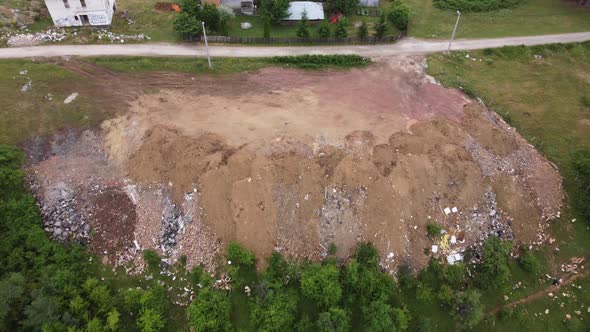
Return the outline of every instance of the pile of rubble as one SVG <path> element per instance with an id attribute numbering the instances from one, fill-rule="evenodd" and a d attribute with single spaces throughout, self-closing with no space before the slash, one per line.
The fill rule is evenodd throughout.
<path id="1" fill-rule="evenodd" d="M 79 243 L 85 243 L 89 235 L 90 227 L 83 215 L 77 212 L 76 207 L 77 200 L 75 196 L 68 195 L 65 197 L 59 198 L 56 204 L 47 204 L 40 206 L 44 228 L 49 233 L 52 238 L 61 242 L 72 241 Z"/>
<path id="2" fill-rule="evenodd" d="M 150 40 L 150 37 L 142 33 L 134 35 L 129 35 L 117 34 L 104 29 L 97 32 L 97 38 L 100 40 L 107 40 L 113 42 L 111 43 L 117 42 L 124 43 L 127 41 L 139 41 Z"/>
<path id="3" fill-rule="evenodd" d="M 12 34 L 8 35 L 7 42 L 8 47 L 20 47 L 33 46 L 41 44 L 47 42 L 57 42 L 62 41 L 67 38 L 68 35 L 65 30 L 61 29 L 50 29 L 45 32 L 31 33 L 22 33 Z"/>

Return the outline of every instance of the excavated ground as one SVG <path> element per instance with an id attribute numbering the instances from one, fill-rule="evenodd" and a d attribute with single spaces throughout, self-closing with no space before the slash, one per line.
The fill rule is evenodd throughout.
<path id="1" fill-rule="evenodd" d="M 144 248 L 155 248 L 172 261 L 186 254 L 188 266 L 202 264 L 212 270 L 225 244 L 235 240 L 264 258 L 276 250 L 293 259 L 324 257 L 331 242 L 336 244 L 340 258 L 346 258 L 359 240 L 372 241 L 382 253 L 382 266 L 390 272 L 403 263 L 419 269 L 427 263 L 433 241 L 426 236 L 426 224 L 437 223 L 457 239 L 457 243 L 443 243 L 437 255 L 444 256 L 480 244 L 490 233 L 528 244 L 539 244 L 547 238 L 543 232 L 549 221 L 559 215 L 563 197 L 560 176 L 548 161 L 493 112 L 472 101 L 456 90 L 444 89 L 424 74 L 422 57 L 383 58 L 367 68 L 348 71 L 305 71 L 273 68 L 237 75 L 214 76 L 164 73 L 148 74 L 119 74 L 75 60 L 58 62 L 64 67 L 93 79 L 78 92 L 102 100 L 103 107 L 120 107 L 119 116 L 104 122 L 99 130 L 63 133 L 51 138 L 33 140 L 29 145 L 31 183 L 44 212 L 46 230 L 59 240 L 75 239 L 86 243 L 106 261 L 118 265 L 133 260 L 140 269 L 142 264 L 138 254 Z M 56 219 L 70 220 L 56 227 Z M 446 214 L 446 207 L 459 211 Z"/>

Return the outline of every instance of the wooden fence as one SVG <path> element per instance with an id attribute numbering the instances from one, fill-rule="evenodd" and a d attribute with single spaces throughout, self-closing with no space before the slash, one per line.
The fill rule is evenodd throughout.
<path id="1" fill-rule="evenodd" d="M 396 36 L 389 36 L 381 38 L 373 37 L 361 38 L 357 37 L 337 38 L 312 38 L 308 39 L 296 38 L 274 38 L 252 37 L 218 36 L 207 36 L 208 42 L 213 43 L 240 44 L 272 44 L 295 45 L 331 44 L 367 44 L 390 43 L 394 42 L 403 37 L 404 33 L 401 33 Z M 201 41 L 201 36 L 193 38 L 189 38 L 190 41 Z"/>

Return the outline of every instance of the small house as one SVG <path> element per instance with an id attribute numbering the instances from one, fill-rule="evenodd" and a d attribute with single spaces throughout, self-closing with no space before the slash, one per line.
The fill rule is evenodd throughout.
<path id="1" fill-rule="evenodd" d="M 283 24 L 295 24 L 300 21 L 304 13 L 306 13 L 307 17 L 310 22 L 320 22 L 324 20 L 324 11 L 322 3 L 306 1 L 294 1 L 289 3 L 289 7 L 288 10 L 289 16 L 283 20 Z"/>
<path id="2" fill-rule="evenodd" d="M 54 23 L 55 27 L 93 26 L 107 26 L 111 24 L 113 16 L 116 10 L 116 0 L 45 0 L 45 3 Z"/>
<path id="3" fill-rule="evenodd" d="M 379 0 L 360 0 L 359 2 L 359 6 L 362 7 L 378 7 L 379 5 Z"/>

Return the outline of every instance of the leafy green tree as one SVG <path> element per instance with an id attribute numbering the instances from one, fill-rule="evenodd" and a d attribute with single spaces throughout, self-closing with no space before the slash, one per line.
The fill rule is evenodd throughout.
<path id="1" fill-rule="evenodd" d="M 454 292 L 452 288 L 450 286 L 446 285 L 442 285 L 439 290 L 437 296 L 437 298 L 439 302 L 443 307 L 447 307 L 447 308 L 452 306 L 454 298 Z"/>
<path id="2" fill-rule="evenodd" d="M 218 31 L 220 26 L 221 17 L 219 11 L 215 5 L 206 2 L 201 11 L 200 20 L 204 22 L 205 24 L 206 31 Z"/>
<path id="3" fill-rule="evenodd" d="M 266 298 L 260 300 L 253 309 L 251 314 L 251 318 L 257 330 L 262 332 L 281 331 L 287 331 L 291 329 L 294 324 L 296 316 L 295 315 L 297 308 L 297 296 L 289 290 L 277 291 L 270 290 Z"/>
<path id="4" fill-rule="evenodd" d="M 22 323 L 27 330 L 41 330 L 43 326 L 60 321 L 59 320 L 60 312 L 59 303 L 56 298 L 38 294 L 33 300 L 29 306 L 25 308 L 26 319 Z"/>
<path id="5" fill-rule="evenodd" d="M 456 289 L 460 287 L 461 285 L 465 283 L 467 270 L 466 269 L 466 265 L 461 263 L 457 263 L 455 264 L 446 266 L 443 273 L 443 277 L 444 281 L 452 287 Z"/>
<path id="6" fill-rule="evenodd" d="M 461 325 L 467 328 L 472 328 L 478 324 L 483 317 L 483 307 L 480 302 L 481 294 L 475 290 L 469 289 L 456 295 L 451 315 L 459 321 Z"/>
<path id="7" fill-rule="evenodd" d="M 350 330 L 350 325 L 349 316 L 342 308 L 332 307 L 329 311 L 321 313 L 319 315 L 317 326 L 319 332 L 344 332 Z"/>
<path id="8" fill-rule="evenodd" d="M 362 314 L 364 325 L 368 331 L 381 332 L 381 331 L 385 332 L 394 331 L 395 329 L 395 324 L 393 320 L 393 308 L 383 300 L 379 299 L 370 303 L 369 306 L 362 308 Z"/>
<path id="9" fill-rule="evenodd" d="M 337 13 L 339 12 L 347 16 L 353 15 L 355 11 L 358 7 L 360 1 L 358 0 L 329 0 L 328 2 L 331 14 L 332 13 Z"/>
<path id="10" fill-rule="evenodd" d="M 88 321 L 86 328 L 86 331 L 89 332 L 105 332 L 102 321 L 97 317 L 95 317 Z M 44 330 L 46 329 L 45 327 Z"/>
<path id="11" fill-rule="evenodd" d="M 234 283 L 239 286 L 243 285 L 251 279 L 255 278 L 256 272 L 255 263 L 256 265 L 256 259 L 255 255 L 235 242 L 231 242 L 228 247 L 228 252 L 227 257 L 229 262 L 231 262 L 228 266 L 228 272 Z"/>
<path id="12" fill-rule="evenodd" d="M 329 38 L 331 33 L 330 24 L 328 21 L 324 20 L 321 24 L 318 29 L 318 34 L 320 38 Z"/>
<path id="13" fill-rule="evenodd" d="M 408 26 L 411 13 L 410 7 L 402 0 L 397 0 L 392 3 L 389 9 L 388 14 L 388 18 L 394 27 L 401 31 L 406 30 Z"/>
<path id="14" fill-rule="evenodd" d="M 298 27 L 296 33 L 297 37 L 305 39 L 308 39 L 310 36 L 308 21 L 308 16 L 306 11 L 304 10 L 302 14 L 301 19 L 298 24 Z"/>
<path id="15" fill-rule="evenodd" d="M 342 19 L 336 24 L 336 27 L 334 35 L 337 38 L 346 38 L 348 37 L 347 26 L 346 20 Z"/>
<path id="16" fill-rule="evenodd" d="M 183 12 L 177 15 L 173 20 L 173 30 L 185 37 L 194 36 L 199 34 L 201 31 L 201 24 L 195 16 L 191 16 L 189 13 Z"/>
<path id="17" fill-rule="evenodd" d="M 107 318 L 107 328 L 111 331 L 117 331 L 119 327 L 120 315 L 116 308 L 114 308 L 108 313 Z"/>
<path id="18" fill-rule="evenodd" d="M 138 326 L 142 332 L 157 332 L 162 330 L 165 325 L 165 321 L 163 317 L 162 313 L 155 309 L 148 308 L 141 311 L 137 321 Z"/>
<path id="19" fill-rule="evenodd" d="M 382 38 L 385 36 L 387 29 L 386 19 L 386 15 L 383 11 L 380 16 L 378 21 L 374 23 L 373 28 L 374 32 L 374 36 L 378 38 Z"/>
<path id="20" fill-rule="evenodd" d="M 526 271 L 530 273 L 537 274 L 541 271 L 541 264 L 538 258 L 533 254 L 531 250 L 526 249 L 522 249 L 522 251 L 518 259 L 518 263 L 521 268 Z"/>
<path id="21" fill-rule="evenodd" d="M 394 323 L 395 325 L 397 330 L 404 331 L 408 329 L 411 319 L 411 317 L 408 310 L 404 307 L 405 308 L 394 308 L 393 311 L 393 315 Z"/>
<path id="22" fill-rule="evenodd" d="M 315 301 L 322 307 L 330 307 L 336 305 L 342 297 L 342 290 L 339 281 L 339 272 L 336 266 L 329 264 L 323 265 L 313 264 L 302 273 L 301 280 L 301 288 L 303 295 Z"/>
<path id="23" fill-rule="evenodd" d="M 201 1 L 199 0 L 180 0 L 179 4 L 182 13 L 185 13 L 193 17 L 200 17 L 201 8 Z"/>
<path id="24" fill-rule="evenodd" d="M 228 24 L 234 17 L 235 19 L 235 14 L 233 10 L 230 8 L 223 5 L 219 7 L 219 26 L 218 30 L 221 35 L 227 35 L 228 33 Z"/>
<path id="25" fill-rule="evenodd" d="M 188 309 L 188 315 L 190 326 L 197 332 L 210 332 L 227 331 L 232 329 L 230 316 L 231 310 L 231 305 L 228 297 L 219 291 L 217 291 L 210 289 L 203 289 L 198 295 L 195 301 L 194 300 Z"/>
<path id="26" fill-rule="evenodd" d="M 19 273 L 11 273 L 4 277 L 0 282 L 0 330 L 9 330 L 5 323 L 16 318 L 13 316 L 18 313 L 18 311 L 22 309 L 22 302 L 24 302 L 24 298 L 26 283 L 25 278 Z"/>
<path id="27" fill-rule="evenodd" d="M 105 285 L 100 285 L 98 279 L 94 278 L 88 278 L 84 285 L 84 288 L 87 293 L 90 300 L 94 304 L 98 311 L 98 313 L 105 314 L 111 310 L 112 306 L 112 299 L 108 287 Z"/>
<path id="28" fill-rule="evenodd" d="M 479 268 L 479 272 L 477 280 L 479 284 L 482 288 L 491 289 L 501 288 L 507 285 L 511 277 L 511 273 L 508 264 L 508 257 L 511 251 L 511 243 L 507 241 L 502 241 L 499 237 L 493 236 L 487 239 L 483 246 L 483 261 Z"/>
<path id="29" fill-rule="evenodd" d="M 422 282 L 417 283 L 416 292 L 416 299 L 421 302 L 424 303 L 431 303 L 434 297 L 432 288 L 429 285 Z"/>
<path id="30" fill-rule="evenodd" d="M 267 16 L 262 16 L 263 22 L 263 37 L 266 38 L 270 38 L 271 36 L 271 32 L 270 34 L 271 28 L 271 18 Z"/>
<path id="31" fill-rule="evenodd" d="M 278 24 L 280 21 L 289 16 L 288 10 L 289 6 L 289 0 L 260 0 L 258 4 L 258 10 L 263 19 L 268 19 L 271 24 Z"/>
<path id="32" fill-rule="evenodd" d="M 359 38 L 363 38 L 363 39 L 368 37 L 368 27 L 365 21 L 362 21 L 362 22 L 357 31 L 357 35 Z"/>

